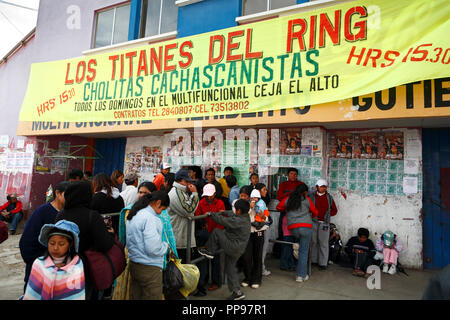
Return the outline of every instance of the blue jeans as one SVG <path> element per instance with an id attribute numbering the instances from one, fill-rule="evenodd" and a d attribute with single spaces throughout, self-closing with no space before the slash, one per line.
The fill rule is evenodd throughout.
<path id="1" fill-rule="evenodd" d="M 10 227 L 10 231 L 15 231 L 17 227 L 17 226 L 22 218 L 23 214 L 22 212 L 17 212 L 19 213 L 12 214 L 11 213 L 9 218 L 2 217 L 4 216 L 0 214 L 0 220 L 5 221 L 11 224 Z"/>
<path id="2" fill-rule="evenodd" d="M 281 244 L 280 270 L 281 269 L 286 270 L 290 270 L 294 268 L 295 264 L 292 245 L 286 244 Z M 290 242 L 295 242 L 295 240 L 294 236 L 283 236 L 283 241 Z"/>
<path id="3" fill-rule="evenodd" d="M 297 266 L 296 275 L 305 278 L 307 274 L 307 267 L 308 255 L 311 237 L 312 232 L 311 228 L 300 227 L 298 228 L 291 229 L 291 232 L 299 243 L 299 257 Z"/>

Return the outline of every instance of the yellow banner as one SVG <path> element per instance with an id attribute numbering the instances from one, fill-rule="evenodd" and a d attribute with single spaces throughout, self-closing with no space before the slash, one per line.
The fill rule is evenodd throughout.
<path id="1" fill-rule="evenodd" d="M 346 99 L 421 80 L 450 76 L 450 7 L 447 0 L 396 0 L 360 0 L 312 11 L 189 37 L 129 49 L 73 59 L 32 64 L 28 88 L 20 114 L 19 121 L 56 121 L 65 122 L 150 120 L 225 115 L 302 107 Z"/>

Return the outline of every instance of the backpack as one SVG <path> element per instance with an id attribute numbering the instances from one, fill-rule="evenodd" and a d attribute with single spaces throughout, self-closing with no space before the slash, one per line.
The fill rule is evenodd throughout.
<path id="1" fill-rule="evenodd" d="M 0 243 L 1 243 L 8 239 L 8 228 L 5 222 L 1 221 L 0 222 Z"/>
<path id="2" fill-rule="evenodd" d="M 88 265 L 91 278 L 95 288 L 102 291 L 110 287 L 118 276 L 124 271 L 127 264 L 124 251 L 124 246 L 120 243 L 116 236 L 113 246 L 105 253 L 91 249 L 85 251 L 84 253 Z M 89 226 L 91 223 L 92 211 L 89 212 Z"/>

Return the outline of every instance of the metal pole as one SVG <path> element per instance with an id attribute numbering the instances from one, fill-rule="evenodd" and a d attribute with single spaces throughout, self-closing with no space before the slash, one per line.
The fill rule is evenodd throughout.
<path id="1" fill-rule="evenodd" d="M 191 217 L 188 217 L 187 237 L 186 254 L 186 263 L 189 264 L 191 263 L 191 238 L 192 226 L 192 222 Z"/>

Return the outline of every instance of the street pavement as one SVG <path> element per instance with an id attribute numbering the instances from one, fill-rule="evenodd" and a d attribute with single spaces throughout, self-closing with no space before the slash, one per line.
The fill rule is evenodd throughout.
<path id="1" fill-rule="evenodd" d="M 401 273 L 393 275 L 381 273 L 381 289 L 368 289 L 366 279 L 350 275 L 353 270 L 336 265 L 330 265 L 326 271 L 320 271 L 314 266 L 310 279 L 302 284 L 295 281 L 295 272 L 279 270 L 279 260 L 268 257 L 266 261 L 268 268 L 272 273 L 268 276 L 264 276 L 261 287 L 257 289 L 248 288 L 242 288 L 247 300 L 412 300 L 421 299 L 426 288 L 430 277 L 438 272 L 430 270 L 415 270 L 407 269 L 408 276 Z M 17 300 L 22 294 L 25 265 L 21 258 L 18 246 L 21 234 L 10 235 L 8 239 L 0 245 L 0 300 Z M 230 295 L 226 283 L 221 288 L 207 293 L 207 297 L 190 297 L 189 300 L 224 300 Z"/>

